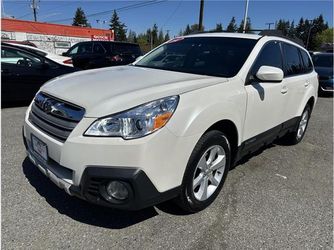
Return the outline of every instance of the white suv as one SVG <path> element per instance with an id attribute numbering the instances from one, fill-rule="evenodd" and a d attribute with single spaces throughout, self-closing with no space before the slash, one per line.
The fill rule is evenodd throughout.
<path id="1" fill-rule="evenodd" d="M 234 165 L 244 156 L 249 154 L 281 137 L 291 144 L 296 144 L 302 140 L 313 108 L 317 98 L 318 80 L 308 53 L 304 48 L 288 40 L 279 37 L 224 33 L 210 33 L 193 35 L 172 39 L 149 53 L 131 65 L 78 72 L 53 79 L 42 87 L 27 111 L 23 133 L 28 155 L 32 162 L 49 178 L 68 193 L 97 204 L 123 209 L 139 209 L 174 198 L 183 209 L 193 212 L 203 209 L 214 201 L 222 187 L 230 167 Z"/>

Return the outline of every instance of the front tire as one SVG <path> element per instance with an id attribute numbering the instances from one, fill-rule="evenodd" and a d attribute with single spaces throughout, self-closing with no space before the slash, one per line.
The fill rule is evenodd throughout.
<path id="1" fill-rule="evenodd" d="M 181 193 L 178 199 L 178 205 L 184 210 L 188 212 L 196 212 L 204 209 L 210 205 L 216 198 L 222 188 L 229 170 L 231 159 L 231 151 L 229 142 L 226 136 L 222 132 L 215 130 L 208 132 L 202 136 L 196 145 L 192 153 L 188 162 L 181 187 Z"/>

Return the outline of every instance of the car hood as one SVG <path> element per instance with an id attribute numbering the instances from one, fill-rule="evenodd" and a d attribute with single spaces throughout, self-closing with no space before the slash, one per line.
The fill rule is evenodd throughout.
<path id="1" fill-rule="evenodd" d="M 333 68 L 327 67 L 315 67 L 315 71 L 317 72 L 319 76 L 333 76 Z"/>
<path id="2" fill-rule="evenodd" d="M 150 101 L 168 96 L 177 95 L 190 91 L 228 81 L 226 78 L 199 75 L 184 73 L 133 66 L 121 66 L 117 67 L 113 67 L 82 71 L 62 76 L 54 79 L 42 86 L 41 91 L 63 100 L 70 102 L 85 108 L 86 112 L 85 117 L 99 117 L 104 116 L 125 110 Z"/>

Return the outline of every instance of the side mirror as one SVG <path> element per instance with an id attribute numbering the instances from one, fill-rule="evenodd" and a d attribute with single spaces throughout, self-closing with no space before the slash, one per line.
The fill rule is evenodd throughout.
<path id="1" fill-rule="evenodd" d="M 40 69 L 45 70 L 50 68 L 50 66 L 47 62 L 43 61 L 42 61 L 40 65 Z"/>
<path id="2" fill-rule="evenodd" d="M 283 80 L 284 74 L 282 70 L 280 68 L 268 66 L 261 66 L 257 72 L 255 77 L 264 82 L 280 82 Z"/>
<path id="3" fill-rule="evenodd" d="M 62 55 L 63 56 L 67 56 L 67 52 L 63 52 Z"/>

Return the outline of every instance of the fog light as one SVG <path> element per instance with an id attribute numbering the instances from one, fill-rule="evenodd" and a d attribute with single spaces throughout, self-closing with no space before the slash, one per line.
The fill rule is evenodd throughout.
<path id="1" fill-rule="evenodd" d="M 107 184 L 106 189 L 107 194 L 113 198 L 117 199 L 118 200 L 124 200 L 128 198 L 129 193 L 127 188 L 126 185 L 121 182 L 117 181 L 112 181 Z"/>

